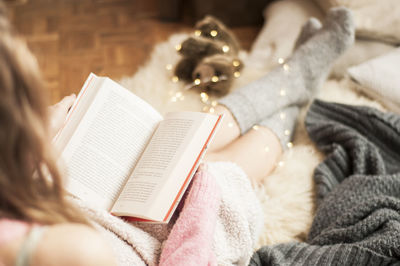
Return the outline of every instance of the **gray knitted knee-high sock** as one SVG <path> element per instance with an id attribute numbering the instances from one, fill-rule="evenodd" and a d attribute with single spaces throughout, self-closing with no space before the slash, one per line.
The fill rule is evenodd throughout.
<path id="1" fill-rule="evenodd" d="M 342 7 L 330 9 L 324 26 L 319 30 L 303 44 L 301 44 L 285 64 L 276 68 L 264 77 L 252 83 L 233 92 L 220 100 L 220 104 L 224 105 L 232 112 L 238 123 L 242 134 L 256 124 L 278 111 L 287 106 L 296 105 L 300 106 L 309 100 L 326 77 L 333 63 L 354 41 L 354 25 L 351 11 Z"/>
<path id="2" fill-rule="evenodd" d="M 259 125 L 266 127 L 272 130 L 279 139 L 283 150 L 287 149 L 291 144 L 290 142 L 292 138 L 300 109 L 300 107 L 296 105 L 286 107 L 261 121 Z M 322 25 L 318 19 L 314 18 L 310 18 L 303 26 L 295 44 L 295 49 L 296 49 L 314 35 L 318 30 L 322 28 Z"/>

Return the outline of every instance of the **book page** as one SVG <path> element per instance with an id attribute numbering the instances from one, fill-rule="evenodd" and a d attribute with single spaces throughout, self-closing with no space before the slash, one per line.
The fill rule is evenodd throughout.
<path id="1" fill-rule="evenodd" d="M 133 216 L 143 218 L 151 218 L 161 221 L 164 219 L 172 205 L 177 205 L 175 198 L 180 198 L 179 193 L 183 186 L 186 187 L 191 177 L 189 175 L 195 174 L 193 170 L 199 161 L 199 157 L 204 149 L 209 137 L 216 125 L 218 116 L 203 113 L 189 112 L 178 112 L 167 114 L 164 120 L 159 125 L 152 138 L 125 187 L 112 209 L 112 213 L 119 215 Z"/>
<path id="2" fill-rule="evenodd" d="M 67 190 L 94 207 L 109 210 L 113 204 L 144 150 L 158 124 L 162 119 L 161 115 L 145 102 L 110 79 L 106 79 L 98 90 L 97 94 L 65 148 L 62 155 L 67 167 Z"/>
<path id="3" fill-rule="evenodd" d="M 53 141 L 61 152 L 65 147 L 90 106 L 93 100 L 96 96 L 99 88 L 105 80 L 105 78 L 99 77 L 91 73 L 84 84 L 75 102 L 68 113 L 67 117 L 64 124 L 62 128 L 54 138 Z"/>

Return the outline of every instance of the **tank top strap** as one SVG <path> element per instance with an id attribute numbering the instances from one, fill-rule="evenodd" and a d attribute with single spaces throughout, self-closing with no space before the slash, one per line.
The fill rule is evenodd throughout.
<path id="1" fill-rule="evenodd" d="M 16 257 L 16 259 L 15 266 L 28 266 L 30 265 L 30 261 L 35 250 L 39 242 L 47 228 L 44 226 L 33 226 L 30 230 L 19 251 Z"/>

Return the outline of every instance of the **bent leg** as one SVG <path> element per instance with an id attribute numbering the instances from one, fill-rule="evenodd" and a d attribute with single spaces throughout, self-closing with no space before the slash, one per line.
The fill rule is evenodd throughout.
<path id="1" fill-rule="evenodd" d="M 207 153 L 205 157 L 205 161 L 230 161 L 239 165 L 246 173 L 253 183 L 258 183 L 265 177 L 272 172 L 282 154 L 282 150 L 280 142 L 276 135 L 269 129 L 261 126 L 255 126 L 255 127 L 239 138 L 219 150 Z"/>

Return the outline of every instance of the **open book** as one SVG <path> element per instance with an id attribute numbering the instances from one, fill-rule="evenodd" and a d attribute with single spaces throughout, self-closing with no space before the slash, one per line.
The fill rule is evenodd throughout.
<path id="1" fill-rule="evenodd" d="M 67 191 L 94 207 L 105 209 L 118 216 L 126 216 L 133 220 L 167 223 L 171 217 L 199 164 L 222 117 L 211 114 L 196 112 L 179 112 L 169 113 L 163 118 L 157 111 L 144 101 L 109 78 L 90 74 L 68 116 L 64 126 L 55 138 L 55 143 L 62 153 L 62 159 L 66 167 L 67 182 L 66 187 Z"/>

